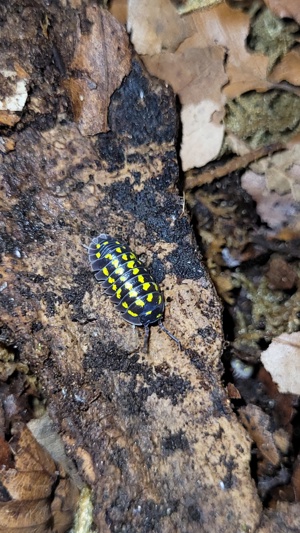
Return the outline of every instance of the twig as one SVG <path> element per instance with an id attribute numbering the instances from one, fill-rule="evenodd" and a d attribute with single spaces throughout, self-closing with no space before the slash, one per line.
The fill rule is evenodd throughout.
<path id="1" fill-rule="evenodd" d="M 247 167 L 250 163 L 275 152 L 283 150 L 286 148 L 286 144 L 278 142 L 252 151 L 242 156 L 238 156 L 234 157 L 229 161 L 220 166 L 215 167 L 205 171 L 195 176 L 187 176 L 185 183 L 185 191 L 213 182 L 216 179 L 218 179 L 239 169 Z"/>

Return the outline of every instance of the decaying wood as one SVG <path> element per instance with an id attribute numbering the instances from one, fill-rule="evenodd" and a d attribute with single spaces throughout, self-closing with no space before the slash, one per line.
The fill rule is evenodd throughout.
<path id="1" fill-rule="evenodd" d="M 86 8 L 84 25 L 78 16 L 76 45 L 72 62 L 70 66 L 71 75 L 65 80 L 64 84 L 71 99 L 74 117 L 82 135 L 92 135 L 108 131 L 107 118 L 107 111 L 111 95 L 120 85 L 124 77 L 129 73 L 131 54 L 129 48 L 128 37 L 124 29 L 108 11 L 104 10 L 99 11 L 97 5 L 90 5 Z M 89 31 L 87 31 L 86 25 L 88 25 Z M 116 56 L 119 61 L 116 63 Z"/>
<path id="2" fill-rule="evenodd" d="M 24 68 L 31 73 L 32 99 L 26 104 L 22 126 L 15 133 L 15 148 L 2 156 L 1 217 L 0 235 L 2 256 L 0 301 L 2 342 L 15 345 L 22 361 L 28 362 L 39 378 L 48 399 L 50 413 L 60 428 L 68 453 L 75 459 L 81 474 L 94 490 L 95 520 L 98 531 L 176 532 L 254 531 L 260 520 L 260 504 L 249 468 L 251 442 L 232 412 L 221 382 L 222 321 L 220 304 L 194 244 L 188 219 L 182 215 L 182 206 L 174 185 L 179 175 L 174 144 L 177 126 L 175 102 L 170 90 L 147 76 L 136 59 L 129 75 L 111 98 L 108 117 L 109 133 L 84 138 L 73 122 L 64 90 L 60 84 L 61 70 L 53 64 L 51 50 L 55 46 L 66 68 L 72 63 L 72 43 L 76 32 L 75 13 L 70 8 L 54 14 L 49 6 L 48 18 L 52 20 L 51 40 L 36 31 L 46 8 L 35 4 L 34 15 L 23 28 L 23 42 L 31 45 L 31 55 L 26 58 Z M 148 355 L 142 354 L 143 332 L 124 323 L 91 274 L 84 245 L 100 231 L 119 236 L 142 256 L 164 291 L 166 301 L 165 326 L 180 339 L 184 349 L 181 353 L 174 342 L 156 327 L 152 328 Z M 61 26 L 70 36 L 64 48 L 61 34 Z M 20 30 L 21 18 L 14 18 L 14 34 Z M 39 53 L 43 59 L 43 69 L 33 60 Z M 8 9 L 17 11 L 13 1 Z M 11 48 L 11 54 L 18 53 L 18 48 Z"/>

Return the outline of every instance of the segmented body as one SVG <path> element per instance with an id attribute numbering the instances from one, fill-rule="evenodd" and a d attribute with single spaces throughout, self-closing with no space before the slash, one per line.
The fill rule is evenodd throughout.
<path id="1" fill-rule="evenodd" d="M 158 323 L 159 327 L 169 335 L 177 344 L 181 350 L 181 345 L 178 339 L 168 331 L 162 323 L 164 308 L 164 298 L 157 284 L 150 273 L 127 245 L 122 244 L 117 240 L 105 234 L 101 234 L 93 239 L 88 248 L 89 260 L 96 279 L 101 282 L 106 292 L 111 298 L 126 321 L 137 326 L 144 326 L 145 330 L 144 351 L 147 351 L 149 337 L 150 325 Z"/>
<path id="2" fill-rule="evenodd" d="M 122 317 L 129 323 L 139 326 L 148 326 L 156 323 L 162 319 L 164 308 L 164 300 L 158 286 L 152 276 L 127 245 L 122 244 L 117 240 L 105 234 L 101 234 L 92 241 L 88 248 L 89 260 L 97 280 L 101 282 L 106 292 L 115 304 L 117 309 L 122 313 Z"/>

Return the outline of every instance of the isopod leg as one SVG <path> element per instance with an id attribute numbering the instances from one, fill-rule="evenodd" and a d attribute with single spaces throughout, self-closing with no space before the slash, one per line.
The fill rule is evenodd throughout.
<path id="1" fill-rule="evenodd" d="M 180 341 L 166 328 L 165 327 L 161 321 L 160 322 L 159 320 L 158 325 L 169 337 L 175 341 L 178 346 L 181 351 L 182 349 L 182 347 Z"/>
<path id="2" fill-rule="evenodd" d="M 144 340 L 143 353 L 148 353 L 149 338 L 150 334 L 150 329 L 149 325 L 145 325 L 144 328 Z"/>

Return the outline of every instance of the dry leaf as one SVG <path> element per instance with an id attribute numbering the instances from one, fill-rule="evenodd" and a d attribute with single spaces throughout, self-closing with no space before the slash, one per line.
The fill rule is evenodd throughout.
<path id="1" fill-rule="evenodd" d="M 280 392 L 285 393 L 300 394 L 300 332 L 289 333 L 285 333 L 273 339 L 269 347 L 261 355 L 261 360 L 265 368 L 271 375 L 273 379 L 278 386 Z"/>
<path id="2" fill-rule="evenodd" d="M 72 524 L 75 504 L 78 496 L 78 490 L 68 479 L 64 479 L 64 472 L 59 470 L 48 452 L 39 445 L 28 428 L 24 425 L 10 444 L 14 452 L 14 466 L 11 465 L 11 460 L 2 465 L 0 472 L 0 482 L 2 486 L 2 500 L 0 504 L 0 532 L 7 533 L 22 530 L 23 533 L 51 533 L 54 527 L 52 521 L 54 520 L 56 533 L 63 533 L 69 529 Z M 55 497 L 52 503 L 54 491 L 55 489 Z"/>
<path id="3" fill-rule="evenodd" d="M 138 54 L 151 56 L 163 52 L 167 51 L 171 52 L 176 50 L 180 43 L 190 34 L 189 23 L 178 15 L 175 8 L 169 0 L 151 0 L 151 3 L 147 0 L 128 0 L 128 16 L 127 27 L 128 31 L 131 35 L 131 40 Z"/>
<path id="4" fill-rule="evenodd" d="M 218 46 L 203 48 L 201 37 L 197 34 L 194 37 L 187 39 L 180 45 L 175 53 L 166 53 L 143 58 L 148 70 L 156 76 L 163 79 L 172 86 L 173 90 L 178 94 L 183 105 L 194 104 L 204 101 L 210 100 L 219 105 L 225 101 L 220 92 L 220 87 L 225 84 L 227 80 L 223 67 L 224 55 L 225 53 L 223 48 Z"/>
<path id="5" fill-rule="evenodd" d="M 219 153 L 222 144 L 224 133 L 224 127 L 222 123 L 224 98 L 221 93 L 221 88 L 227 81 L 223 66 L 225 51 L 222 47 L 203 42 L 203 36 L 199 33 L 195 33 L 193 37 L 185 39 L 173 54 L 174 43 L 163 53 L 154 55 L 154 47 L 146 49 L 144 42 L 144 50 L 148 55 L 143 58 L 145 64 L 150 73 L 162 79 L 172 86 L 173 90 L 179 95 L 182 106 L 181 116 L 183 131 L 183 136 L 181 150 L 181 156 L 183 171 L 195 167 L 201 167 L 209 161 L 216 158 Z M 190 33 L 193 25 L 191 20 L 184 18 L 184 24 L 179 17 L 176 21 L 179 31 L 173 34 L 182 42 L 184 35 L 188 35 L 187 22 L 191 24 Z M 172 35 L 169 28 L 166 28 L 167 35 Z M 134 33 L 131 38 L 135 44 Z M 160 45 L 157 50 L 160 52 Z M 166 1 L 164 5 L 169 5 Z"/>
<path id="6" fill-rule="evenodd" d="M 278 153 L 274 154 L 270 157 L 264 158 L 252 165 L 252 169 L 257 172 L 265 174 L 267 187 L 271 191 L 275 191 L 281 195 L 291 192 L 294 199 L 298 202 L 300 202 L 300 143 L 291 141 L 289 144 L 289 148 Z"/>
<path id="7" fill-rule="evenodd" d="M 230 399 L 234 400 L 239 399 L 241 399 L 241 395 L 239 391 L 235 386 L 234 384 L 230 383 L 228 383 L 227 388 L 228 395 Z"/>
<path id="8" fill-rule="evenodd" d="M 180 153 L 183 171 L 186 171 L 194 167 L 200 167 L 204 165 L 209 161 L 217 157 L 221 148 L 224 134 L 224 126 L 220 123 L 215 125 L 212 120 L 212 116 L 217 110 L 213 102 L 209 100 L 203 101 L 198 104 L 192 104 L 183 107 L 181 116 L 183 127 L 182 143 Z M 207 125 L 205 129 L 202 128 L 203 124 Z"/>
<path id="9" fill-rule="evenodd" d="M 144 55 L 143 60 L 150 73 L 166 81 L 179 96 L 182 106 L 181 116 L 183 136 L 180 155 L 184 171 L 196 167 L 201 167 L 219 155 L 224 135 L 223 117 L 225 100 L 224 95 L 234 97 L 251 90 L 267 90 L 271 85 L 267 78 L 268 57 L 257 53 L 251 53 L 247 50 L 246 41 L 249 32 L 250 16 L 237 10 L 232 9 L 224 3 L 207 10 L 195 12 L 180 18 L 169 0 L 157 0 L 153 3 L 131 0 L 129 4 L 128 27 L 131 31 L 131 38 L 136 50 Z"/>
<path id="10" fill-rule="evenodd" d="M 293 430 L 292 427 L 292 421 L 294 417 L 296 412 L 295 407 L 295 398 L 290 394 L 283 394 L 278 391 L 278 387 L 272 378 L 269 372 L 268 373 L 262 365 L 257 375 L 259 386 L 263 385 L 263 389 L 267 395 L 272 401 L 274 416 L 274 418 L 278 426 L 283 428 L 291 435 Z"/>
<path id="11" fill-rule="evenodd" d="M 249 33 L 250 21 L 250 15 L 239 10 L 233 9 L 223 2 L 210 9 L 199 10 L 181 18 L 175 12 L 170 0 L 158 0 L 150 3 L 145 1 L 131 0 L 129 4 L 128 19 L 128 28 L 132 32 L 131 39 L 138 53 L 150 56 L 161 53 L 174 52 L 179 45 L 187 38 L 191 40 L 190 46 L 194 48 L 193 37 L 197 39 L 198 56 L 202 53 L 200 49 L 222 47 L 227 56 L 226 67 L 226 73 L 229 79 L 229 84 L 224 88 L 224 93 L 232 98 L 251 90 L 267 90 L 271 85 L 267 78 L 268 57 L 263 54 L 249 52 L 245 43 Z M 210 83 L 207 88 L 213 91 L 218 89 L 219 83 L 217 79 L 214 86 Z M 207 98 L 208 94 L 199 94 L 199 98 Z M 212 60 L 211 69 L 215 68 Z M 173 80 L 176 81 L 176 73 Z M 172 24 L 169 20 L 171 15 Z"/>
<path id="12" fill-rule="evenodd" d="M 216 5 L 223 1 L 224 0 L 180 0 L 178 3 L 178 0 L 171 0 L 174 5 L 179 13 L 182 14 L 186 14 L 197 9 L 202 9 Z"/>
<path id="13" fill-rule="evenodd" d="M 79 490 L 76 485 L 72 480 L 65 472 L 63 468 L 59 465 L 58 468 L 59 482 L 55 489 L 54 497 L 51 503 L 51 509 L 53 524 L 53 530 L 58 533 L 68 532 L 74 521 L 74 516 L 79 496 Z"/>
<path id="14" fill-rule="evenodd" d="M 128 4 L 127 0 L 112 0 L 109 4 L 108 8 L 110 12 L 121 24 L 126 25 L 128 16 Z"/>
<path id="15" fill-rule="evenodd" d="M 256 444 L 261 454 L 261 471 L 268 472 L 270 465 L 273 467 L 277 467 L 280 462 L 280 455 L 275 443 L 271 429 L 271 418 L 256 405 L 248 404 L 247 406 L 239 409 L 239 413 L 242 423 L 247 429 L 251 437 Z"/>
<path id="16" fill-rule="evenodd" d="M 300 47 L 296 46 L 286 54 L 283 57 L 275 66 L 269 76 L 270 81 L 274 83 L 279 83 L 285 81 L 296 87 L 300 85 Z"/>
<path id="17" fill-rule="evenodd" d="M 76 469 L 72 460 L 66 456 L 65 449 L 61 438 L 53 422 L 46 412 L 44 415 L 38 418 L 30 420 L 27 425 L 27 426 L 41 446 L 47 450 L 51 456 L 70 476 L 75 482 L 78 487 L 82 488 L 83 484 Z"/>
<path id="18" fill-rule="evenodd" d="M 14 465 L 13 464 L 12 452 L 6 440 L 5 441 L 2 435 L 0 437 L 0 461 L 1 469 L 3 465 L 6 465 L 6 467 L 10 468 Z M 0 428 L 1 434 L 4 433 L 2 424 Z"/>
<path id="19" fill-rule="evenodd" d="M 107 114 L 111 95 L 120 85 L 124 77 L 129 73 L 131 56 L 128 39 L 125 30 L 115 18 L 107 11 L 100 8 L 93 3 L 86 8 L 86 20 L 78 21 L 77 36 L 77 42 L 73 60 L 70 66 L 70 70 L 74 75 L 64 82 L 72 103 L 75 120 L 77 122 L 82 135 L 94 135 L 98 133 L 108 131 Z"/>
<path id="20" fill-rule="evenodd" d="M 291 194 L 287 194 L 281 195 L 276 192 L 270 192 L 267 187 L 266 178 L 262 175 L 257 174 L 249 169 L 241 178 L 241 185 L 252 197 L 257 202 L 257 211 L 263 221 L 267 223 L 270 228 L 278 232 L 284 225 L 286 230 L 288 226 L 293 232 L 294 236 L 300 233 L 300 225 L 299 214 L 300 206 L 293 198 Z"/>
<path id="21" fill-rule="evenodd" d="M 299 279 L 298 275 L 295 269 L 286 261 L 282 257 L 278 256 L 273 256 L 269 262 L 269 267 L 268 271 L 266 275 L 268 279 L 270 288 L 281 290 L 290 290 L 295 287 Z"/>
<path id="22" fill-rule="evenodd" d="M 49 455 L 40 446 L 33 437 L 30 431 L 25 426 L 16 440 L 14 454 L 15 452 L 15 464 L 14 468 L 2 468 L 0 472 L 0 481 L 7 494 L 6 501 L 0 502 L 0 530 L 6 533 L 9 528 L 23 528 L 24 533 L 30 532 L 32 527 L 44 525 L 44 532 L 49 531 L 48 527 L 51 516 L 50 501 L 50 496 L 57 479 L 57 473 L 55 464 Z"/>
<path id="23" fill-rule="evenodd" d="M 224 99 L 220 90 L 227 80 L 223 67 L 224 51 L 221 47 L 201 48 L 201 43 L 197 35 L 193 38 L 188 39 L 181 45 L 175 53 L 165 53 L 158 56 L 144 57 L 145 64 L 150 73 L 165 80 L 179 96 L 182 104 L 181 116 L 183 131 L 181 150 L 181 156 L 183 171 L 195 167 L 201 167 L 209 161 L 216 158 L 221 148 L 224 134 L 224 125 L 222 124 Z"/>
<path id="24" fill-rule="evenodd" d="M 268 57 L 260 53 L 252 53 L 247 50 L 246 40 L 249 33 L 250 19 L 250 15 L 241 11 L 232 9 L 227 4 L 223 3 L 210 10 L 198 12 L 191 15 L 196 28 L 208 46 L 218 45 L 224 47 L 227 53 L 226 72 L 229 82 L 223 89 L 224 94 L 228 97 L 233 98 L 251 90 L 266 90 L 271 86 L 267 79 L 267 75 Z"/>

